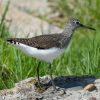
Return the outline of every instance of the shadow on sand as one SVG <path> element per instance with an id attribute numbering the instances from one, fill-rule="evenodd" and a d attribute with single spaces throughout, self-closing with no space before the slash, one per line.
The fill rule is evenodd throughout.
<path id="1" fill-rule="evenodd" d="M 72 88 L 79 90 L 84 88 L 87 84 L 91 84 L 95 82 L 94 81 L 97 79 L 93 76 L 83 75 L 85 76 L 59 76 L 54 78 L 54 82 L 57 87 L 67 89 L 74 89 Z M 46 84 L 50 87 L 51 85 L 51 81 L 48 81 L 50 82 Z"/>

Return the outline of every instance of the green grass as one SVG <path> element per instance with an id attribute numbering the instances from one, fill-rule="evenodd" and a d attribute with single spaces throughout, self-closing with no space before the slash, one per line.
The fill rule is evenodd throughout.
<path id="1" fill-rule="evenodd" d="M 97 77 L 100 77 L 100 28 L 99 30 L 100 23 L 99 19 L 100 15 L 100 11 L 98 10 L 100 7 L 100 0 L 76 0 L 76 1 L 71 3 L 71 1 L 75 1 L 73 0 L 56 0 L 51 2 L 55 3 L 54 4 L 54 8 L 64 15 L 62 19 L 63 20 L 59 22 L 63 27 L 64 25 L 66 15 L 67 17 L 71 16 L 75 17 L 79 19 L 85 24 L 93 26 L 95 29 L 96 27 L 96 31 L 87 30 L 87 29 L 82 30 L 82 29 L 76 31 L 68 48 L 64 54 L 55 60 L 52 67 L 53 67 L 53 74 L 58 75 L 93 75 Z M 0 89 L 9 88 L 14 86 L 14 83 L 26 78 L 35 76 L 36 72 L 36 67 L 39 61 L 37 59 L 29 57 L 23 53 L 19 50 L 18 50 L 14 47 L 6 43 L 5 37 L 6 39 L 9 35 L 8 29 L 6 27 L 4 22 L 5 16 L 3 16 L 3 19 L 0 28 L 0 38 Z M 41 63 L 40 71 L 40 75 L 42 76 L 46 74 L 48 74 L 47 68 L 48 64 L 44 62 Z M 7 10 L 7 8 L 4 13 L 6 16 Z"/>

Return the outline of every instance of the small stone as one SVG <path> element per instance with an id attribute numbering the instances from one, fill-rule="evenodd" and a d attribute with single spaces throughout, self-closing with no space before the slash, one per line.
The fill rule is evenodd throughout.
<path id="1" fill-rule="evenodd" d="M 96 89 L 96 88 L 95 84 L 89 84 L 85 86 L 84 89 L 85 90 L 92 91 Z"/>
<path id="2" fill-rule="evenodd" d="M 90 97 L 89 100 L 98 100 L 94 97 Z"/>

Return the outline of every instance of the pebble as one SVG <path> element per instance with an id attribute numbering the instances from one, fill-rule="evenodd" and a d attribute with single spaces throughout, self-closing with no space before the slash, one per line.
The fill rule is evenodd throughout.
<path id="1" fill-rule="evenodd" d="M 90 97 L 89 100 L 98 100 L 94 97 Z"/>
<path id="2" fill-rule="evenodd" d="M 89 84 L 85 86 L 84 90 L 92 91 L 96 89 L 96 88 L 95 84 Z"/>

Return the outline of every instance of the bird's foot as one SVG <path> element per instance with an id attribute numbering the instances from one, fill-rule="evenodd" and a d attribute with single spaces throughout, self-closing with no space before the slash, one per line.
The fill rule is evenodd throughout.
<path id="1" fill-rule="evenodd" d="M 58 94 L 58 95 L 62 96 L 62 95 L 66 94 L 66 93 L 65 89 L 61 89 L 59 88 L 57 92 Z"/>
<path id="2" fill-rule="evenodd" d="M 55 90 L 54 88 L 52 92 L 55 93 L 59 94 L 57 95 L 62 95 L 66 94 L 66 93 L 65 89 L 57 88 Z"/>
<path id="3" fill-rule="evenodd" d="M 36 91 L 40 93 L 43 93 L 47 88 L 45 85 L 39 82 L 37 82 L 35 83 L 36 89 Z"/>

